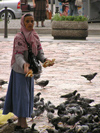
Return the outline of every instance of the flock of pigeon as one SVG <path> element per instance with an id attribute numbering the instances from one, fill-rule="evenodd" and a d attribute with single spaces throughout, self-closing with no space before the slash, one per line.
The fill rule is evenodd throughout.
<path id="1" fill-rule="evenodd" d="M 56 106 L 52 103 L 49 101 L 46 103 L 45 103 L 43 98 L 40 98 L 41 93 L 40 92 L 35 95 L 34 99 L 35 103 L 34 104 L 34 108 L 33 112 L 31 116 L 33 118 L 37 116 L 37 117 L 41 115 L 44 111 L 48 112 L 45 114 L 47 114 L 48 122 L 52 124 L 52 127 L 45 130 L 49 133 L 100 133 L 100 104 L 97 104 L 93 106 L 91 106 L 91 103 L 95 101 L 92 99 L 85 98 L 81 97 L 77 90 L 76 90 L 72 92 L 61 96 L 60 98 L 65 98 L 65 102 L 62 103 L 57 106 Z"/>
<path id="2" fill-rule="evenodd" d="M 45 104 L 44 99 L 45 98 L 41 98 L 41 92 L 37 93 L 34 97 L 34 109 L 32 115 L 31 114 L 32 119 L 36 117 L 38 117 L 46 111 L 47 118 L 49 123 L 51 123 L 52 126 L 44 130 L 49 133 L 100 133 L 100 104 L 98 104 L 91 106 L 91 103 L 95 102 L 93 101 L 95 100 L 81 97 L 77 90 L 74 90 L 73 92 L 63 95 L 60 96 L 60 98 L 64 98 L 65 100 L 64 102 L 59 104 L 60 105 L 55 106 L 51 101 L 46 102 Z M 34 128 L 36 124 L 37 123 L 33 123 L 31 128 L 23 132 L 26 133 L 39 133 L 39 131 Z"/>
<path id="3" fill-rule="evenodd" d="M 50 101 L 49 101 L 45 103 L 44 98 L 41 98 L 41 92 L 37 93 L 34 97 L 34 107 L 33 112 L 31 115 L 32 119 L 35 119 L 33 118 L 38 117 L 46 111 L 47 119 L 48 117 L 48 122 L 51 123 L 52 126 L 44 130 L 49 133 L 100 133 L 100 104 L 92 105 L 90 104 L 94 102 L 94 99 L 90 99 L 81 97 L 80 92 L 79 94 L 77 90 L 74 90 L 73 92 L 63 95 L 60 96 L 60 98 L 64 98 L 66 100 L 63 102 L 56 106 Z M 35 127 L 36 123 L 33 123 L 31 128 L 28 130 L 24 131 L 24 133 L 39 133 L 39 131 L 35 129 Z M 89 75 L 80 75 L 83 76 L 88 80 L 91 82 L 91 80 L 98 74 L 96 73 Z M 5 100 L 5 96 L 0 98 L 0 101 L 2 101 L 1 105 L 0 103 L 0 108 L 3 108 Z M 45 82 L 40 82 L 39 86 L 43 87 L 48 84 L 48 82 L 44 83 Z"/>

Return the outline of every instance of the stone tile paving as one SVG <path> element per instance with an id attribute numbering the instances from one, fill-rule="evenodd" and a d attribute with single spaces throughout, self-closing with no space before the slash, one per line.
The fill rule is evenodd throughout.
<path id="1" fill-rule="evenodd" d="M 49 100 L 55 104 L 56 105 L 57 105 L 65 100 L 60 98 L 60 95 L 68 93 L 74 91 L 76 88 L 83 98 L 84 97 L 91 98 L 95 100 L 96 101 L 92 104 L 95 104 L 100 102 L 100 43 L 98 42 L 62 42 L 62 43 L 58 41 L 59 42 L 42 42 L 42 45 L 44 50 L 45 56 L 51 59 L 55 58 L 56 60 L 54 66 L 46 68 L 43 68 L 43 71 L 40 79 L 38 80 L 44 80 L 48 79 L 49 80 L 49 84 L 44 88 L 46 89 L 40 89 L 42 88 L 36 85 L 34 90 L 36 95 L 40 91 L 41 93 L 41 97 L 43 97 L 45 101 L 45 103 Z M 1 42 L 0 43 L 0 79 L 3 79 L 9 81 L 10 69 L 10 63 L 12 52 L 12 47 L 13 43 L 12 41 L 6 42 L 8 41 L 3 41 Z M 36 122 L 36 128 L 42 133 L 46 133 L 45 129 L 51 124 L 48 121 L 46 116 L 46 112 L 44 112 L 40 117 L 35 119 L 34 122 Z M 81 77 L 82 74 L 88 74 L 93 73 L 96 72 L 99 74 L 92 80 L 92 83 L 88 82 L 84 77 Z M 0 90 L 0 97 L 6 94 L 7 89 L 7 85 L 4 85 Z M 29 125 L 33 124 L 29 121 Z M 27 120 L 30 121 L 30 119 Z"/>
<path id="2" fill-rule="evenodd" d="M 13 19 L 11 20 L 7 23 L 8 30 L 9 29 L 20 29 L 21 25 L 20 27 L 20 23 L 21 19 Z M 45 20 L 45 26 L 47 27 L 51 27 L 51 20 Z M 3 20 L 4 21 L 0 21 L 0 29 L 1 29 L 5 27 L 5 21 Z M 37 28 L 41 28 L 41 23 L 39 21 L 39 27 Z M 36 28 L 35 25 L 34 28 Z"/>

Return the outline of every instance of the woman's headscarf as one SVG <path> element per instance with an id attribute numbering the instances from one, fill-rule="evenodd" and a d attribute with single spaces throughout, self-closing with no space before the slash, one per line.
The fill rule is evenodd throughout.
<path id="1" fill-rule="evenodd" d="M 32 51 L 35 55 L 35 57 L 38 53 L 38 49 L 42 49 L 40 41 L 38 36 L 34 29 L 32 31 L 28 31 L 25 27 L 24 22 L 24 18 L 27 14 L 32 15 L 28 13 L 26 14 L 24 14 L 21 19 L 21 29 L 20 30 L 21 32 L 16 34 L 15 39 L 14 37 L 13 52 L 11 63 L 11 66 L 15 61 L 15 54 L 19 54 L 17 53 L 22 54 L 23 54 L 24 51 L 28 50 L 27 45 L 25 41 L 25 37 L 27 41 L 31 46 L 32 50 Z M 23 33 L 24 34 L 21 33 L 22 31 Z"/>

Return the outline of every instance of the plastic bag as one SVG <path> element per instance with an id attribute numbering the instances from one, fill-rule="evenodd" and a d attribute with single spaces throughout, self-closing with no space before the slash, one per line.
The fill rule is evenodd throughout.
<path id="1" fill-rule="evenodd" d="M 0 126 L 6 124 L 8 119 L 12 118 L 14 115 L 13 113 L 9 113 L 6 115 L 4 115 L 2 114 L 3 110 L 0 110 Z"/>
<path id="2" fill-rule="evenodd" d="M 52 15 L 52 13 L 50 9 L 48 7 L 46 10 L 46 17 L 47 19 L 51 19 Z"/>

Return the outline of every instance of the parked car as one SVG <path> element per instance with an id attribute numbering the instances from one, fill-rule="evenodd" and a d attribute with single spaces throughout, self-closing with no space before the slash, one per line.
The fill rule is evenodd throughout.
<path id="1" fill-rule="evenodd" d="M 22 15 L 21 4 L 20 0 L 0 0 L 0 18 L 3 19 L 5 18 L 5 7 L 7 7 L 8 13 L 8 18 L 11 19 L 16 19 L 21 18 Z"/>

